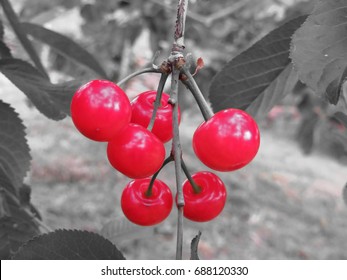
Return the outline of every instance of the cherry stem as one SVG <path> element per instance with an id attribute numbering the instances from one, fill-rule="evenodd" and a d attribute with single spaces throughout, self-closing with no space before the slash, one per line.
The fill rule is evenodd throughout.
<path id="1" fill-rule="evenodd" d="M 177 97 L 178 93 L 178 89 L 179 75 L 180 71 L 175 67 L 173 67 L 171 87 L 170 97 L 169 101 L 173 106 L 173 133 L 172 152 L 175 162 L 175 172 L 176 178 L 177 198 L 178 217 L 177 232 L 177 238 L 176 259 L 182 259 L 183 243 L 183 215 L 184 199 L 182 189 L 182 175 L 181 164 L 182 152 L 179 135 L 178 112 L 178 101 Z"/>
<path id="2" fill-rule="evenodd" d="M 152 130 L 154 125 L 157 112 L 161 104 L 161 100 L 163 91 L 166 81 L 168 77 L 168 74 L 164 73 L 161 76 L 158 87 L 157 91 L 156 100 L 155 98 L 154 108 L 152 114 L 151 119 L 147 128 L 147 129 L 151 131 Z"/>
<path id="3" fill-rule="evenodd" d="M 150 197 L 152 194 L 152 190 L 154 182 L 161 170 L 169 163 L 174 160 L 173 156 L 171 154 L 170 156 L 166 158 L 159 170 L 153 175 L 151 179 L 148 187 L 145 193 L 146 198 L 147 197 Z"/>
<path id="4" fill-rule="evenodd" d="M 149 68 L 146 68 L 136 71 L 124 78 L 116 84 L 120 87 L 128 81 L 133 78 L 139 75 L 146 73 L 161 73 L 160 69 L 156 69 L 152 67 L 147 67 Z"/>
<path id="5" fill-rule="evenodd" d="M 188 7 L 188 0 L 179 0 L 177 10 L 177 17 L 174 35 L 174 41 L 169 59 L 172 66 L 171 86 L 169 102 L 173 105 L 173 131 L 172 152 L 175 162 L 176 187 L 177 189 L 177 207 L 178 211 L 177 224 L 176 258 L 178 260 L 182 260 L 183 250 L 183 215 L 184 199 L 182 189 L 182 172 L 181 165 L 182 151 L 179 136 L 178 91 L 178 85 L 181 66 L 180 62 L 184 60 L 183 56 L 184 44 L 185 23 Z"/>
<path id="6" fill-rule="evenodd" d="M 185 174 L 193 189 L 194 193 L 198 194 L 199 193 L 200 193 L 202 189 L 201 188 L 201 187 L 197 185 L 195 181 L 193 179 L 185 163 L 182 158 L 181 165 L 183 170 Z"/>
<path id="7" fill-rule="evenodd" d="M 41 61 L 36 51 L 31 42 L 28 38 L 22 27 L 18 17 L 13 9 L 13 8 L 8 0 L 0 0 L 0 3 L 3 8 L 4 12 L 5 13 L 10 24 L 19 40 L 31 59 L 35 65 L 37 69 L 41 72 L 44 77 L 49 80 L 49 76 L 41 62 Z"/>
<path id="8" fill-rule="evenodd" d="M 188 88 L 191 92 L 196 101 L 205 120 L 206 121 L 212 117 L 214 113 L 213 112 L 203 95 L 195 80 L 192 75 L 186 67 L 182 67 L 181 72 L 189 79 L 185 80 L 181 80 Z"/>

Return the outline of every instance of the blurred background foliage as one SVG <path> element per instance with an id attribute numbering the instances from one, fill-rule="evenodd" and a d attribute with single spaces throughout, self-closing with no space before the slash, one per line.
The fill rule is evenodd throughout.
<path id="1" fill-rule="evenodd" d="M 116 79 L 133 71 L 133 68 L 139 67 L 138 55 L 133 56 L 133 61 L 123 62 L 130 59 L 128 54 L 136 49 L 138 40 L 142 40 L 141 44 L 148 44 L 151 49 L 142 48 L 143 53 L 139 55 L 147 59 L 151 59 L 154 53 L 159 50 L 165 57 L 170 50 L 176 13 L 176 1 L 172 0 L 161 1 L 157 0 L 142 1 L 138 0 L 129 1 L 111 0 L 96 1 L 90 0 L 55 0 L 51 1 L 29 0 L 12 1 L 19 13 L 22 21 L 28 21 L 40 24 L 66 35 L 77 41 L 97 57 L 108 73 Z M 200 0 L 202 1 L 190 1 L 188 17 L 186 27 L 186 43 L 188 52 L 192 51 L 196 57 L 203 56 L 206 66 L 211 72 L 219 70 L 221 65 L 262 37 L 281 23 L 286 20 L 309 12 L 313 7 L 311 1 L 295 0 L 268 0 L 256 1 L 252 0 L 232 1 L 223 0 L 215 1 Z M 80 70 L 76 72 L 75 66 L 69 65 L 69 62 L 55 54 L 50 54 L 52 59 L 48 60 L 53 68 L 75 76 L 89 75 Z"/>

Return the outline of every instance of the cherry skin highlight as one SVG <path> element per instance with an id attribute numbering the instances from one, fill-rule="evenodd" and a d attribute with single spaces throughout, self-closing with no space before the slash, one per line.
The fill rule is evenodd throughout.
<path id="1" fill-rule="evenodd" d="M 70 108 L 72 121 L 78 130 L 86 137 L 95 141 L 110 141 L 130 122 L 131 116 L 131 107 L 129 99 L 122 89 L 112 82 L 105 80 L 92 80 L 79 88 L 73 96 Z"/>
<path id="2" fill-rule="evenodd" d="M 139 125 L 130 123 L 124 128 L 118 136 L 108 143 L 107 152 L 108 160 L 115 169 L 127 176 L 135 179 L 144 178 L 152 175 L 160 169 L 165 159 L 165 148 L 163 143 L 153 134 L 145 128 Z"/>
<path id="3" fill-rule="evenodd" d="M 256 122 L 250 115 L 243 111 L 238 109 L 227 109 L 216 113 L 211 119 L 210 119 L 200 125 L 196 130 L 193 136 L 193 148 L 196 155 L 204 164 L 212 169 L 219 171 L 231 171 L 239 169 L 245 166 L 254 158 L 258 151 L 260 143 L 260 136 L 258 127 Z"/>

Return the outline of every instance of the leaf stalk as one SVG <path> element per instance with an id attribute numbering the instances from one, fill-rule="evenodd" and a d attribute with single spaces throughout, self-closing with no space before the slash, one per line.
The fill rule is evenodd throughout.
<path id="1" fill-rule="evenodd" d="M 0 0 L 0 5 L 1 5 L 8 20 L 20 42 L 37 68 L 47 80 L 49 80 L 49 76 L 46 71 L 36 51 L 31 42 L 28 38 L 26 33 L 24 32 L 18 17 L 17 16 L 12 6 L 8 0 Z"/>

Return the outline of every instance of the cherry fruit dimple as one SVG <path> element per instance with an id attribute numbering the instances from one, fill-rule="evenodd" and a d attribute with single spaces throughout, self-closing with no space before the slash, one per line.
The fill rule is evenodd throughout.
<path id="1" fill-rule="evenodd" d="M 226 200 L 226 189 L 224 184 L 220 178 L 213 173 L 206 171 L 202 171 L 196 173 L 192 175 L 192 178 L 196 184 L 200 188 L 200 192 L 195 192 L 188 179 L 182 185 L 185 204 L 183 210 L 183 214 L 187 219 L 198 222 L 206 222 L 211 220 L 217 217 L 222 211 L 224 207 Z"/>
<path id="2" fill-rule="evenodd" d="M 147 194 L 147 190 L 150 182 L 150 178 L 146 178 L 144 179 L 139 179 L 131 181 L 125 188 L 122 193 L 121 200 L 121 207 L 125 216 L 133 223 L 143 226 L 151 226 L 159 223 L 166 219 L 172 210 L 173 200 L 172 194 L 170 188 L 165 183 L 160 180 L 156 179 L 153 184 L 152 190 L 150 195 Z"/>

